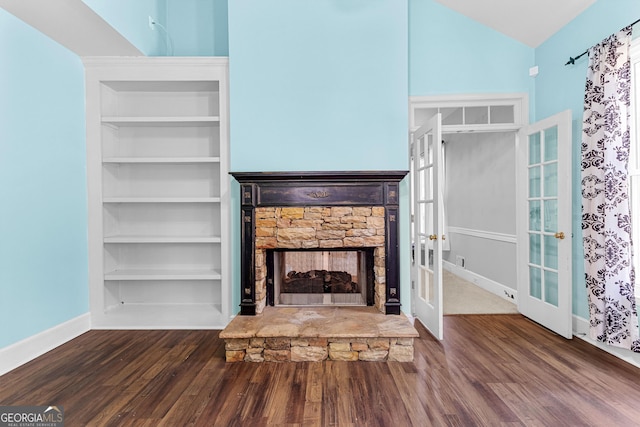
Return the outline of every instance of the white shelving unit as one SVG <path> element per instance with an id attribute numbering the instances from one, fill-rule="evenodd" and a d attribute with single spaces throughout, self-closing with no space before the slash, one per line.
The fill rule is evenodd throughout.
<path id="1" fill-rule="evenodd" d="M 89 267 L 91 315 L 94 328 L 224 328 L 230 319 L 229 202 L 228 160 L 227 77 L 227 58 L 85 58 L 87 109 L 87 164 L 89 207 Z"/>

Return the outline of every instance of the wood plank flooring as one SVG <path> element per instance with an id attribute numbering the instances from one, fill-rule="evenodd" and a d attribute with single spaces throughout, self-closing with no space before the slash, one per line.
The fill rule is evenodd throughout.
<path id="1" fill-rule="evenodd" d="M 0 405 L 60 405 L 64 407 L 66 426 L 272 426 L 640 426 L 640 370 L 578 339 L 567 341 L 518 315 L 445 316 L 445 341 L 437 342 L 420 326 L 413 363 L 385 362 L 262 363 L 224 363 L 224 343 L 218 337 L 219 331 L 91 331 L 0 378 Z"/>

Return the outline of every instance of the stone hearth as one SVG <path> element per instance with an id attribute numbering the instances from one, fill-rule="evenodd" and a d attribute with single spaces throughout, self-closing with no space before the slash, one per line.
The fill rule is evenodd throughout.
<path id="1" fill-rule="evenodd" d="M 419 335 L 406 316 L 386 316 L 373 307 L 318 307 L 302 308 L 280 307 L 266 307 L 262 314 L 254 316 L 236 316 L 220 335 L 226 342 L 226 362 L 318 362 L 326 360 L 357 361 L 388 361 L 409 362 L 413 361 L 413 341 Z"/>

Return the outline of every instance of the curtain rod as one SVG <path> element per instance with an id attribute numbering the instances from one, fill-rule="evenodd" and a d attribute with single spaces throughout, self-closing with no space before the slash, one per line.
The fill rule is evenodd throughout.
<path id="1" fill-rule="evenodd" d="M 570 57 L 568 61 L 565 63 L 565 67 L 567 65 L 573 65 L 575 62 L 577 60 L 583 56 L 588 53 L 588 49 L 579 55 L 575 57 Z M 640 18 L 629 25 L 630 26 L 632 26 L 640 22 Z"/>

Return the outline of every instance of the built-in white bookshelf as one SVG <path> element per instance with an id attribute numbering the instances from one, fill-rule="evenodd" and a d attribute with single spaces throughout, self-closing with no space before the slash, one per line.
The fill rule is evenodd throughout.
<path id="1" fill-rule="evenodd" d="M 91 314 L 94 328 L 222 328 L 228 323 L 230 316 L 228 137 L 227 125 L 227 58 L 89 58 L 85 60 L 87 92 L 87 162 L 89 209 L 89 265 Z"/>

